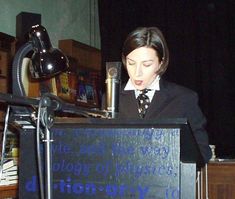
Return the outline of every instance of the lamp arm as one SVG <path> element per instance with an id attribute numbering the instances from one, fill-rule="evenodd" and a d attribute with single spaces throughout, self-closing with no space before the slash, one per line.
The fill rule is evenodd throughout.
<path id="1" fill-rule="evenodd" d="M 28 53 L 33 50 L 33 47 L 31 42 L 27 42 L 23 46 L 22 45 L 16 53 L 13 60 L 12 71 L 12 76 L 13 82 L 12 91 L 14 95 L 21 96 L 26 96 L 25 90 L 23 84 L 21 77 L 22 77 L 22 66 L 23 60 Z"/>

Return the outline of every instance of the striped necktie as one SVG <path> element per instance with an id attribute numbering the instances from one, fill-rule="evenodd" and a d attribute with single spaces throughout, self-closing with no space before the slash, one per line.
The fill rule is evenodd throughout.
<path id="1" fill-rule="evenodd" d="M 145 118 L 144 117 L 148 108 L 150 104 L 150 101 L 148 95 L 147 97 L 147 92 L 151 90 L 149 89 L 143 89 L 145 90 L 141 90 L 141 92 L 137 98 L 138 102 L 138 108 L 139 114 L 141 118 Z"/>

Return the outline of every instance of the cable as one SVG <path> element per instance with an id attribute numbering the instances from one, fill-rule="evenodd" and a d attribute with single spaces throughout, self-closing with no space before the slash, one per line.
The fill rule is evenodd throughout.
<path id="1" fill-rule="evenodd" d="M 27 42 L 22 46 L 21 47 L 16 53 L 14 57 L 12 68 L 12 78 L 14 81 L 13 80 L 12 90 L 14 95 L 22 96 L 26 96 L 22 81 L 22 67 L 23 59 L 29 52 L 33 50 L 33 48 L 31 42 Z"/>
<path id="2" fill-rule="evenodd" d="M 200 199 L 201 199 L 201 197 L 200 190 L 201 192 L 200 187 L 200 181 L 201 183 L 200 179 L 201 175 L 200 177 L 200 171 L 197 171 L 197 198 Z"/>
<path id="3" fill-rule="evenodd" d="M 205 169 L 206 175 L 205 173 L 206 183 L 205 181 L 206 187 L 206 199 L 209 199 L 208 190 L 208 164 L 205 165 Z"/>
<path id="4" fill-rule="evenodd" d="M 201 171 L 201 198 L 203 199 L 203 189 L 204 183 L 203 185 L 204 175 L 203 169 L 202 167 L 200 173 Z"/>
<path id="5" fill-rule="evenodd" d="M 39 186 L 41 199 L 44 199 L 45 198 L 44 183 L 42 167 L 42 160 L 40 150 L 40 122 L 41 114 L 41 110 L 43 103 L 43 98 L 41 98 L 39 102 L 37 118 L 36 131 L 36 138 L 37 160 L 38 166 L 39 182 Z"/>

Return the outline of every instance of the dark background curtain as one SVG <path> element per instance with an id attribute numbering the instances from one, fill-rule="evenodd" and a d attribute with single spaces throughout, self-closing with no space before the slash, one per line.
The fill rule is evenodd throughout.
<path id="1" fill-rule="evenodd" d="M 105 75 L 105 62 L 110 61 L 121 61 L 121 51 L 122 45 L 128 33 L 137 27 L 142 26 L 157 26 L 162 30 L 166 38 L 170 52 L 170 62 L 168 70 L 164 77 L 169 80 L 185 86 L 194 90 L 199 94 L 199 104 L 208 121 L 207 127 L 210 144 L 215 144 L 217 156 L 225 158 L 235 158 L 235 152 L 235 69 L 235 0 L 217 0 L 219 1 L 196 0 L 99 0 L 99 14 L 100 20 L 101 42 L 103 69 Z M 124 72 L 122 78 L 125 81 L 127 77 Z"/>

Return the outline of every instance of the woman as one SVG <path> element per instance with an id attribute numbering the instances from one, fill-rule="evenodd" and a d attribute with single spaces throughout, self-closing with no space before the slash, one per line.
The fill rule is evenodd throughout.
<path id="1" fill-rule="evenodd" d="M 122 58 L 123 63 L 127 70 L 129 76 L 129 80 L 121 92 L 119 102 L 119 118 L 132 119 L 142 118 L 145 120 L 151 119 L 178 118 L 187 118 L 189 122 L 204 159 L 207 163 L 211 156 L 211 151 L 209 147 L 207 133 L 205 129 L 206 120 L 198 105 L 198 96 L 194 91 L 172 83 L 163 80 L 162 76 L 167 68 L 169 60 L 169 53 L 167 45 L 163 35 L 159 29 L 155 27 L 142 27 L 135 30 L 129 34 L 123 45 Z"/>

